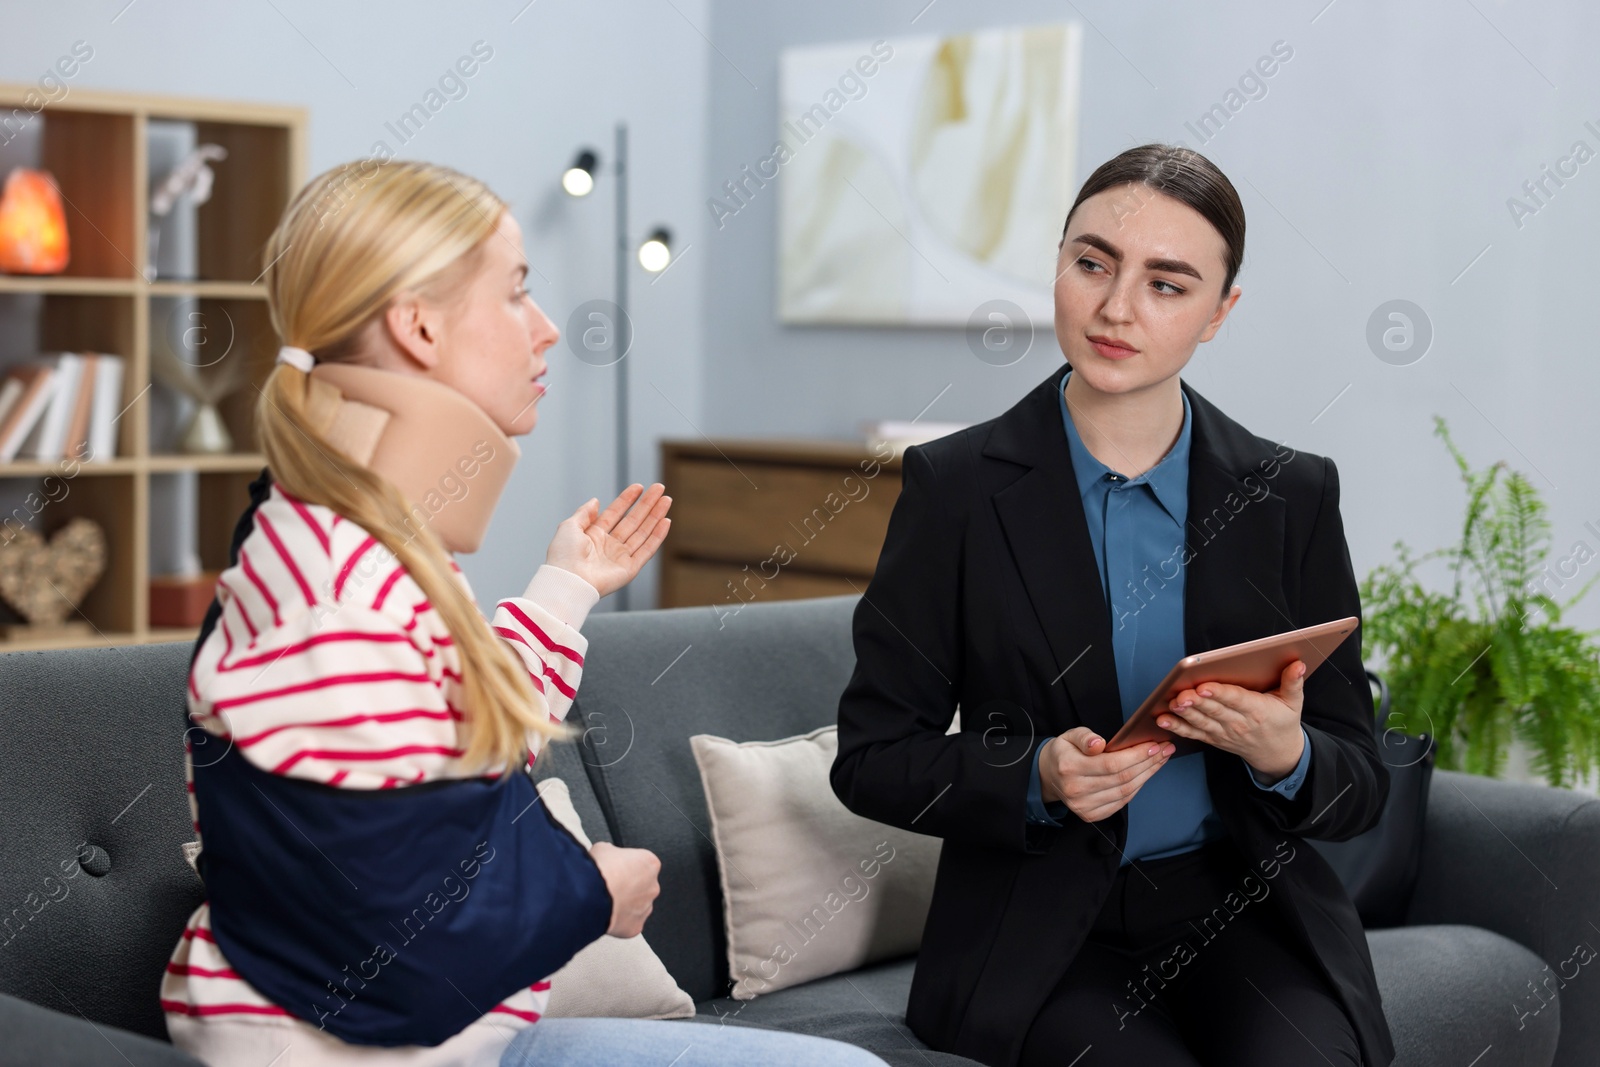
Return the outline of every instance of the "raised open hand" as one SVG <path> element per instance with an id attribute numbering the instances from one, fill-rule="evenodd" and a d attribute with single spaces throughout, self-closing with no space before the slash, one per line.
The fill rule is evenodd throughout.
<path id="1" fill-rule="evenodd" d="M 601 512 L 598 508 L 598 498 L 592 498 L 559 524 L 546 555 L 546 562 L 577 574 L 596 588 L 603 597 L 629 583 L 664 541 L 672 521 L 666 517 L 672 498 L 665 495 L 663 483 L 653 483 L 647 491 L 639 482 L 629 486 Z"/>

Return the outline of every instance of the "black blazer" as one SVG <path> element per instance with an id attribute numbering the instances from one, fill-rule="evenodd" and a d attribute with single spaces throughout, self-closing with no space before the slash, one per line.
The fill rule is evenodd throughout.
<path id="1" fill-rule="evenodd" d="M 1005 1067 L 1015 1064 L 1029 1027 L 1090 929 L 1111 886 L 1127 836 L 1127 809 L 1093 824 L 1069 815 L 1060 829 L 1025 822 L 1031 741 L 1084 724 L 1109 739 L 1122 723 L 1110 623 L 1056 396 L 1059 367 L 1001 416 L 905 451 L 902 493 L 894 507 L 876 571 L 853 615 L 856 667 L 840 702 L 832 787 L 848 809 L 874 820 L 942 838 L 944 844 L 907 1009 L 907 1023 L 928 1046 Z M 1183 615 L 1186 651 L 1192 653 L 1361 612 L 1340 516 L 1338 475 L 1332 460 L 1280 446 L 1251 433 L 1182 382 L 1193 412 Z M 1304 839 L 1346 840 L 1376 824 L 1390 783 L 1373 736 L 1374 704 L 1360 655 L 1360 632 L 1347 638 L 1306 684 L 1302 720 L 1312 748 L 1307 777 L 1294 801 L 1250 784 L 1242 758 L 1208 746 L 1203 752 L 1214 807 L 1235 844 L 1270 879 L 1268 898 L 1304 934 L 1355 1024 L 1366 1065 L 1386 1067 L 1395 1057 L 1361 920 L 1333 869 Z M 961 731 L 946 735 L 959 704 Z"/>

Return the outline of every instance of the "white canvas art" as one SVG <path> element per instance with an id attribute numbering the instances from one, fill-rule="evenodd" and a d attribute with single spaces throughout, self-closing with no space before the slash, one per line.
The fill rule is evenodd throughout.
<path id="1" fill-rule="evenodd" d="M 779 180 L 778 317 L 788 323 L 965 325 L 977 307 L 993 300 L 1011 300 L 1037 323 L 1050 322 L 1057 242 L 1075 187 L 1082 29 L 1073 24 L 788 49 L 781 56 L 779 142 L 757 168 Z"/>

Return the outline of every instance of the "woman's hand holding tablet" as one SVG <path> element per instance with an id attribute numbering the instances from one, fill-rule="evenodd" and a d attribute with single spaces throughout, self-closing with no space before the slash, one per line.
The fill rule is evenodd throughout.
<path id="1" fill-rule="evenodd" d="M 1112 752 L 1107 750 L 1105 740 L 1087 727 L 1080 726 L 1052 738 L 1043 745 L 1038 756 L 1041 794 L 1044 800 L 1062 802 L 1084 822 L 1096 822 L 1109 817 L 1131 800 L 1147 779 L 1171 757 L 1175 746 L 1168 742 L 1156 742 Z"/>
<path id="2" fill-rule="evenodd" d="M 1300 727 L 1305 679 L 1357 628 L 1359 620 L 1353 616 L 1187 657 L 1177 663 L 1106 747 L 1110 752 L 1132 747 L 1137 751 L 1156 741 L 1172 741 L 1180 752 L 1189 753 L 1204 744 L 1241 756 L 1250 766 L 1271 781 L 1289 774 L 1298 762 L 1304 742 Z"/>
<path id="3" fill-rule="evenodd" d="M 1278 689 L 1262 693 L 1224 682 L 1199 682 L 1196 688 L 1184 688 L 1170 704 L 1170 710 L 1159 714 L 1156 725 L 1181 738 L 1198 741 L 1240 756 L 1267 781 L 1277 781 L 1288 775 L 1297 766 L 1305 741 L 1300 728 L 1306 667 L 1298 658 L 1283 670 Z"/>

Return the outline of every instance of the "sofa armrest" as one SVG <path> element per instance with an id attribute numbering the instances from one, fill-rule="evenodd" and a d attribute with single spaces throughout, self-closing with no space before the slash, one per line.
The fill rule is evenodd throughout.
<path id="1" fill-rule="evenodd" d="M 0 1043 L 0 1067 L 34 1067 L 46 1063 L 63 1067 L 103 1067 L 107 1064 L 129 1064 L 135 1067 L 204 1067 L 200 1062 L 170 1045 L 108 1025 L 93 1023 L 81 1017 L 64 1014 L 15 997 L 0 994 L 0 1033 L 6 1036 Z"/>
<path id="2" fill-rule="evenodd" d="M 1435 772 L 1431 787 L 1418 877 L 1407 915 L 1407 926 L 1456 923 L 1482 927 L 1520 943 L 1540 956 L 1548 967 L 1532 979 L 1560 997 L 1561 1029 L 1557 1066 L 1600 1063 L 1600 925 L 1600 824 L 1600 799 L 1573 791 L 1441 770 Z"/>

